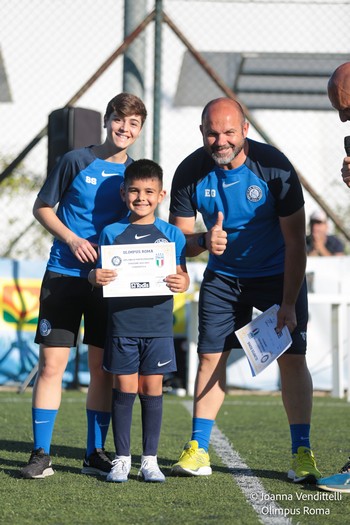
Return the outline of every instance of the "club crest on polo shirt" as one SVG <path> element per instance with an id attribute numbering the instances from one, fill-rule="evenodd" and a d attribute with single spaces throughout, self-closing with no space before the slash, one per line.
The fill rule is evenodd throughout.
<path id="1" fill-rule="evenodd" d="M 252 202 L 257 202 L 261 200 L 262 196 L 262 191 L 260 187 L 255 185 L 252 185 L 248 187 L 246 194 L 248 200 Z"/>
<path id="2" fill-rule="evenodd" d="M 43 319 L 40 321 L 39 328 L 40 333 L 42 336 L 46 336 L 50 334 L 51 330 L 51 325 L 49 321 L 45 319 Z"/>

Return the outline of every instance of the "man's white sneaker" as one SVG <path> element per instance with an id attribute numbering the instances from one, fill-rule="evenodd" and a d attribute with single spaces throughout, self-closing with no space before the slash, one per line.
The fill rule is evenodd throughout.
<path id="1" fill-rule="evenodd" d="M 141 456 L 141 465 L 140 469 L 138 473 L 138 479 L 148 482 L 165 482 L 165 476 L 161 471 L 158 466 L 157 460 L 157 456 Z"/>
<path id="2" fill-rule="evenodd" d="M 128 481 L 128 476 L 130 472 L 131 468 L 131 456 L 117 456 L 117 454 L 112 462 L 112 467 L 110 471 L 107 476 L 106 480 L 110 482 L 124 482 Z"/>

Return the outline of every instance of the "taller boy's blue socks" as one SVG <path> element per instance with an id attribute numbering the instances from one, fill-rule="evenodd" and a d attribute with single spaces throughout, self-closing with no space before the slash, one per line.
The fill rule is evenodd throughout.
<path id="1" fill-rule="evenodd" d="M 34 443 L 34 450 L 37 450 L 39 448 L 43 448 L 46 454 L 49 454 L 55 420 L 57 415 L 58 411 L 57 409 L 42 409 L 32 407 L 32 420 Z"/>
<path id="2" fill-rule="evenodd" d="M 87 438 L 87 452 L 86 450 L 87 457 L 97 449 L 103 449 L 104 447 L 110 422 L 111 416 L 111 412 L 103 412 L 94 410 L 86 409 L 87 419 L 87 425 L 88 429 Z"/>
<path id="3" fill-rule="evenodd" d="M 215 421 L 213 420 L 201 418 L 193 418 L 192 423 L 192 435 L 191 440 L 196 440 L 198 443 L 198 448 L 202 448 L 206 451 L 208 451 L 211 434 L 212 428 Z"/>

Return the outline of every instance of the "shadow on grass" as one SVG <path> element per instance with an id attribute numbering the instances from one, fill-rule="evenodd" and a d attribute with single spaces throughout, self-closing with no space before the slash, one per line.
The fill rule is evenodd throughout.
<path id="1" fill-rule="evenodd" d="M 59 456 L 69 458 L 75 458 L 84 457 L 85 452 L 84 448 L 73 447 L 51 444 L 51 451 L 50 455 L 55 456 Z M 33 442 L 17 441 L 0 439 L 0 455 L 2 450 L 3 451 L 25 452 L 29 454 L 32 452 Z"/>
<path id="2" fill-rule="evenodd" d="M 14 478 L 21 478 L 19 470 L 26 464 L 27 460 L 22 461 L 9 459 L 9 453 L 13 452 L 18 454 L 18 452 L 27 454 L 28 460 L 34 443 L 30 442 L 9 440 L 0 439 L 0 464 L 3 466 L 2 469 L 6 474 Z M 60 464 L 64 458 L 77 460 L 81 459 L 82 463 L 85 453 L 85 448 L 57 445 L 52 444 L 50 450 L 50 455 L 52 460 L 54 471 L 64 473 L 81 474 L 81 467 L 77 467 Z M 170 476 L 171 472 L 171 467 L 175 459 L 163 458 L 158 458 L 159 465 L 166 476 Z M 132 454 L 132 463 L 133 467 L 139 467 L 141 463 L 141 455 Z M 130 474 L 130 479 L 137 479 L 137 475 Z M 91 476 L 99 479 L 103 481 L 105 479 L 101 476 Z"/>
<path id="3" fill-rule="evenodd" d="M 20 478 L 19 469 L 24 466 L 29 459 L 33 446 L 32 442 L 5 440 L 1 439 L 0 442 L 0 464 L 16 468 L 16 470 L 4 469 L 6 473 L 12 477 Z M 85 454 L 85 450 L 84 448 L 56 445 L 51 445 L 50 455 L 52 459 L 53 465 L 55 471 L 66 472 L 80 474 L 81 468 L 73 467 L 58 464 L 55 462 L 55 458 L 79 459 L 83 460 Z M 21 461 L 8 459 L 8 453 L 6 459 L 3 457 L 5 450 L 7 453 L 11 452 L 18 453 L 18 452 L 27 454 L 27 460 Z"/>
<path id="4" fill-rule="evenodd" d="M 255 470 L 251 469 L 233 468 L 217 466 L 219 467 L 213 466 L 213 471 L 216 472 L 228 473 L 234 476 L 240 476 L 261 478 L 270 479 L 277 479 L 282 481 L 286 481 L 286 472 L 276 471 L 277 470 L 257 469 Z"/>
<path id="5" fill-rule="evenodd" d="M 287 478 L 287 473 L 284 471 L 269 470 L 261 469 L 257 469 L 253 470 L 251 469 L 233 468 L 217 466 L 213 466 L 213 472 L 220 472 L 226 474 L 230 474 L 235 477 L 242 477 L 249 478 L 254 477 L 260 479 L 271 479 L 280 481 L 286 483 L 292 487 L 293 487 L 294 485 L 295 489 L 300 489 L 312 491 L 319 491 L 316 484 L 296 483 L 292 483 L 292 481 Z"/>
<path id="6" fill-rule="evenodd" d="M 8 458 L 8 452 L 21 452 L 28 454 L 28 459 L 33 446 L 32 442 L 17 441 L 9 440 L 0 440 L 0 462 L 3 466 L 3 471 L 12 478 L 21 478 L 19 469 L 26 464 L 26 460 L 24 461 L 12 460 Z M 81 467 L 70 466 L 61 464 L 64 459 L 84 460 L 85 448 L 60 445 L 51 445 L 50 455 L 53 463 L 53 467 L 56 472 L 81 475 Z M 272 479 L 287 482 L 286 473 L 273 470 L 262 469 L 256 470 L 237 468 L 232 468 L 221 466 L 212 465 L 213 472 L 225 474 L 229 474 L 235 477 L 239 476 Z M 171 469 L 176 459 L 165 457 L 158 457 L 158 464 L 166 477 L 171 477 Z M 132 463 L 133 467 L 139 467 L 141 462 L 141 456 L 132 454 Z M 105 479 L 101 476 L 91 476 L 103 481 Z M 130 479 L 137 479 L 137 475 L 130 474 Z M 298 485 L 307 488 L 313 487 L 309 485 Z M 5 450 L 7 458 L 3 458 Z"/>

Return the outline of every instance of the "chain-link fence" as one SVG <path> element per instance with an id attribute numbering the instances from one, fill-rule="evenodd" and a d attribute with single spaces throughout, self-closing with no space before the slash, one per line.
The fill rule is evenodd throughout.
<path id="1" fill-rule="evenodd" d="M 245 106 L 251 124 L 249 137 L 274 143 L 288 156 L 298 170 L 305 188 L 307 215 L 320 205 L 325 208 L 338 232 L 350 230 L 350 193 L 341 181 L 340 170 L 344 154 L 343 137 L 350 134 L 350 126 L 340 122 L 336 113 L 330 106 L 326 93 L 327 79 L 336 66 L 350 58 L 350 42 L 346 22 L 350 17 L 350 0 L 232 0 L 220 1 L 140 0 L 146 16 L 161 5 L 162 12 L 160 62 L 155 64 L 155 22 L 152 14 L 142 31 L 144 42 L 143 98 L 150 113 L 145 127 L 145 156 L 152 157 L 154 151 L 153 138 L 159 137 L 159 161 L 164 169 L 168 193 L 174 169 L 182 159 L 201 144 L 199 128 L 201 110 L 207 101 L 217 96 L 233 93 Z M 0 168 L 3 174 L 7 166 L 20 158 L 14 169 L 0 182 L 0 201 L 2 209 L 0 236 L 0 256 L 34 258 L 46 258 L 51 239 L 33 219 L 31 211 L 36 194 L 46 176 L 48 143 L 44 131 L 50 113 L 74 98 L 74 105 L 104 112 L 106 102 L 123 88 L 124 0 L 2 0 L 0 22 Z M 160 120 L 156 135 L 153 128 L 154 119 L 155 65 L 160 69 Z M 169 201 L 166 200 L 160 213 L 166 218 Z M 35 146 L 26 151 L 34 139 Z"/>

